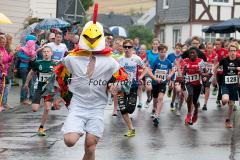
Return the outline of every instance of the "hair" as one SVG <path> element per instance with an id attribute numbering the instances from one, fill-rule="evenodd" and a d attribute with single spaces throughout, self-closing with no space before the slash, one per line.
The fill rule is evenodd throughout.
<path id="1" fill-rule="evenodd" d="M 160 44 L 160 40 L 158 38 L 154 38 L 152 41 L 152 44 L 155 40 L 156 41 Z"/>
<path id="2" fill-rule="evenodd" d="M 183 45 L 179 42 L 175 44 L 175 48 L 178 47 L 182 48 Z"/>
<path id="3" fill-rule="evenodd" d="M 52 48 L 49 46 L 45 46 L 44 45 L 43 50 L 48 48 L 49 50 L 50 48 L 51 52 L 53 52 Z"/>
<path id="4" fill-rule="evenodd" d="M 195 40 L 199 42 L 200 44 L 201 42 L 201 41 L 200 37 L 196 36 L 193 36 L 191 40 L 191 41 Z"/>
<path id="5" fill-rule="evenodd" d="M 128 43 L 130 43 L 133 47 L 133 40 L 129 39 L 125 39 L 123 42 L 123 46 Z"/>
<path id="6" fill-rule="evenodd" d="M 208 45 L 213 45 L 212 42 L 207 42 L 206 44 L 206 48 Z"/>
<path id="7" fill-rule="evenodd" d="M 160 44 L 160 46 L 158 48 L 159 51 L 161 51 L 165 49 L 167 51 L 168 50 L 168 46 L 167 46 L 164 44 Z"/>
<path id="8" fill-rule="evenodd" d="M 230 43 L 228 48 L 229 50 L 231 46 L 232 47 L 236 48 L 237 51 L 238 49 L 238 44 L 237 46 L 236 42 L 232 42 L 234 43 Z"/>
<path id="9" fill-rule="evenodd" d="M 55 37 L 58 35 L 64 36 L 63 35 L 61 32 L 56 32 L 55 35 Z"/>
<path id="10" fill-rule="evenodd" d="M 214 41 L 216 42 L 217 41 L 222 43 L 222 39 L 220 38 L 218 38 Z"/>
<path id="11" fill-rule="evenodd" d="M 113 45 L 114 43 L 114 45 L 120 42 L 123 42 L 125 40 L 122 38 L 118 38 L 114 39 Z"/>

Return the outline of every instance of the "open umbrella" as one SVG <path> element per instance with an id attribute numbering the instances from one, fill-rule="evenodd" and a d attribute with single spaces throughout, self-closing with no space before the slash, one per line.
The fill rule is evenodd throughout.
<path id="1" fill-rule="evenodd" d="M 233 33 L 237 31 L 240 31 L 240 19 L 238 18 L 234 18 L 232 19 L 231 19 L 215 24 L 206 28 L 202 29 L 203 32 L 208 33 L 213 33 L 211 32 L 218 33 Z"/>
<path id="2" fill-rule="evenodd" d="M 36 22 L 26 27 L 23 31 L 20 36 L 20 42 L 22 43 L 26 42 L 25 41 L 26 36 L 30 35 L 32 33 L 36 30 L 35 28 L 38 23 Z"/>
<path id="3" fill-rule="evenodd" d="M 12 24 L 11 20 L 6 16 L 2 13 L 0 13 L 0 24 Z"/>
<path id="4" fill-rule="evenodd" d="M 114 36 L 126 37 L 125 38 L 127 37 L 127 32 L 123 27 L 119 26 L 113 26 L 109 28 L 111 31 L 113 35 Z"/>
<path id="5" fill-rule="evenodd" d="M 51 18 L 49 19 L 45 19 L 37 24 L 35 28 L 36 29 L 42 30 L 46 30 L 54 28 L 64 28 L 70 26 L 70 23 L 67 22 L 58 18 Z"/>

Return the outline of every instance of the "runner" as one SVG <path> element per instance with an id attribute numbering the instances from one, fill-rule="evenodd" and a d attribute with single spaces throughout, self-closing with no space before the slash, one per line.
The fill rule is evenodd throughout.
<path id="1" fill-rule="evenodd" d="M 128 127 L 128 131 L 125 135 L 125 136 L 130 137 L 135 136 L 135 130 L 133 126 L 132 122 L 129 116 L 129 114 L 133 113 L 135 109 L 137 101 L 137 94 L 139 82 L 138 79 L 137 71 L 139 67 L 144 68 L 144 64 L 140 57 L 135 54 L 133 54 L 133 41 L 129 39 L 125 39 L 123 43 L 123 46 L 125 54 L 124 57 L 120 58 L 119 61 L 120 66 L 124 68 L 128 74 L 129 76 L 129 83 L 131 84 L 130 93 L 126 93 L 126 92 L 119 94 L 118 95 L 118 104 L 124 120 Z"/>
<path id="2" fill-rule="evenodd" d="M 224 48 L 222 48 L 222 40 L 219 38 L 218 37 L 215 41 L 215 51 L 217 55 L 217 62 L 219 63 L 222 59 L 227 57 L 228 55 L 228 51 Z M 222 91 L 221 87 L 223 82 L 223 70 L 221 65 L 219 68 L 218 66 L 218 69 L 216 77 L 218 85 L 218 93 L 217 100 L 216 102 L 218 107 L 222 107 L 221 106 L 220 100 L 222 99 L 222 95 L 221 91 Z"/>
<path id="3" fill-rule="evenodd" d="M 214 65 L 216 65 L 216 60 L 217 56 L 214 50 L 213 51 L 213 46 L 211 42 L 210 42 L 206 44 L 206 48 L 205 55 L 207 58 L 206 67 L 208 71 L 208 77 L 202 77 L 206 79 L 206 81 L 203 81 L 204 92 L 205 96 L 204 103 L 202 110 L 206 111 L 207 109 L 207 103 L 209 98 L 211 82 L 210 79 L 212 77 L 213 73 Z"/>
<path id="4" fill-rule="evenodd" d="M 195 47 L 191 47 L 189 50 L 189 58 L 184 59 L 185 64 L 183 72 L 185 76 L 185 83 L 188 94 L 187 99 L 187 103 L 188 111 L 187 115 L 185 119 L 185 124 L 187 124 L 191 125 L 197 121 L 198 115 L 198 101 L 201 90 L 202 85 L 201 84 L 201 75 L 204 75 L 206 71 L 205 69 L 205 65 L 204 61 L 200 58 L 198 58 L 198 49 Z M 192 104 L 194 107 L 194 112 L 192 117 L 192 115 Z"/>
<path id="5" fill-rule="evenodd" d="M 144 85 L 145 79 L 145 77 L 141 78 L 144 80 L 142 81 L 140 81 L 138 87 L 138 97 L 139 99 L 137 107 L 140 108 L 142 108 L 143 105 L 142 100 L 142 93 L 145 86 L 144 87 L 145 83 Z M 146 45 L 142 44 L 140 47 L 140 53 L 139 55 L 142 60 L 143 60 L 144 64 L 146 63 L 146 47 L 147 49 Z M 137 70 L 138 75 L 142 74 L 143 73 L 143 69 L 140 67 L 138 67 L 138 72 Z"/>
<path id="6" fill-rule="evenodd" d="M 172 66 L 171 62 L 167 59 L 166 58 L 166 53 L 168 49 L 169 48 L 165 45 L 160 45 L 159 49 L 158 47 L 159 53 L 159 57 L 152 66 L 154 67 L 150 68 L 148 73 L 153 80 L 153 88 L 152 92 L 153 96 L 153 108 L 152 113 L 154 114 L 153 117 L 153 123 L 156 128 L 159 124 L 160 118 L 159 120 L 160 113 L 162 109 L 163 105 L 163 99 L 166 91 L 166 87 L 167 83 L 170 79 L 173 74 Z"/>
<path id="7" fill-rule="evenodd" d="M 147 50 L 146 54 L 147 56 L 146 55 L 147 61 L 147 66 L 150 68 L 152 68 L 154 63 L 158 58 L 159 56 L 158 52 L 158 48 L 160 44 L 160 43 L 159 39 L 155 38 L 152 41 L 152 50 Z M 152 92 L 151 94 L 152 88 L 152 80 L 147 74 L 145 80 L 146 89 L 147 97 L 146 106 L 147 108 L 152 99 Z"/>
<path id="8" fill-rule="evenodd" d="M 227 116 L 225 122 L 225 127 L 228 128 L 232 128 L 233 126 L 231 122 L 232 112 L 233 114 L 233 108 L 236 100 L 237 102 L 238 100 L 238 73 L 240 70 L 240 60 L 236 57 L 237 53 L 238 47 L 236 44 L 232 43 L 229 46 L 229 56 L 227 57 L 222 59 L 219 63 L 219 65 L 216 65 L 215 70 L 215 74 L 218 67 L 221 66 L 223 67 L 223 82 L 221 87 L 222 91 L 222 104 L 224 105 L 228 104 L 228 109 Z"/>
<path id="9" fill-rule="evenodd" d="M 53 53 L 51 48 L 47 46 L 46 45 L 43 49 L 42 53 L 43 55 L 43 60 L 38 60 L 34 62 L 31 70 L 28 74 L 24 87 L 28 92 L 29 90 L 29 83 L 34 75 L 37 74 L 38 81 L 38 85 L 36 90 L 35 91 L 32 103 L 32 110 L 33 112 L 37 112 L 39 110 L 40 106 L 40 101 L 42 97 L 44 100 L 44 111 L 41 119 L 41 123 L 39 128 L 38 131 L 38 135 L 41 136 L 46 136 L 44 126 L 47 120 L 48 114 L 53 102 L 54 90 L 52 93 L 44 94 L 45 90 L 45 87 L 49 81 L 50 77 L 54 74 L 53 71 L 54 64 L 51 60 L 51 57 Z"/>
<path id="10" fill-rule="evenodd" d="M 174 52 L 169 54 L 167 57 L 167 58 L 172 64 L 173 67 L 175 62 L 175 61 L 178 57 L 179 59 L 182 53 L 181 48 L 182 50 L 182 44 L 180 43 L 176 43 L 175 46 L 174 50 L 175 50 Z M 173 76 L 169 82 L 168 87 L 168 91 L 167 93 L 168 97 L 171 97 L 171 94 L 174 87 L 174 79 L 175 75 L 173 75 Z M 176 96 L 175 93 L 173 93 L 172 100 L 171 104 L 170 102 L 171 111 L 175 111 L 174 103 L 175 97 Z M 174 68 L 173 70 L 175 70 Z"/>
<path id="11" fill-rule="evenodd" d="M 108 86 L 112 93 L 115 93 L 116 86 L 106 84 L 111 79 L 116 79 L 117 77 L 116 73 L 119 71 L 119 65 L 115 59 L 111 57 L 111 50 L 106 48 L 105 47 L 105 41 L 103 27 L 100 23 L 97 22 L 97 12 L 98 4 L 95 2 L 93 21 L 88 22 L 84 27 L 80 37 L 79 46 L 80 49 L 77 49 L 68 54 L 64 59 L 64 64 L 72 76 L 69 88 L 73 95 L 69 107 L 69 113 L 67 118 L 64 123 L 62 130 L 64 135 L 64 141 L 67 146 L 70 147 L 74 146 L 80 138 L 86 133 L 84 145 L 84 149 L 85 153 L 83 159 L 88 160 L 95 159 L 95 154 L 96 146 L 99 140 L 103 136 L 104 124 L 103 120 L 104 116 L 104 108 L 106 108 L 108 96 L 106 95 Z"/>

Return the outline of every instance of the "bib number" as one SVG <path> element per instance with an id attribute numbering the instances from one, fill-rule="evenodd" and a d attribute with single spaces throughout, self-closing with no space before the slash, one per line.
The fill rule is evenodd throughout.
<path id="1" fill-rule="evenodd" d="M 39 73 L 39 77 L 38 81 L 41 82 L 46 82 L 51 76 L 51 74 L 47 73 Z"/>
<path id="2" fill-rule="evenodd" d="M 188 82 L 192 82 L 200 80 L 200 75 L 198 74 L 194 74 L 190 75 L 187 75 L 187 80 Z"/>
<path id="3" fill-rule="evenodd" d="M 207 67 L 207 69 L 209 74 L 213 74 L 213 64 L 209 64 L 208 62 Z"/>
<path id="4" fill-rule="evenodd" d="M 156 79 L 157 78 L 161 78 L 163 80 L 161 81 L 166 81 L 167 75 L 167 74 L 166 70 L 162 70 L 156 69 L 155 74 Z"/>
<path id="5" fill-rule="evenodd" d="M 225 76 L 225 84 L 234 84 L 238 83 L 238 79 L 237 75 L 233 75 L 235 76 Z"/>

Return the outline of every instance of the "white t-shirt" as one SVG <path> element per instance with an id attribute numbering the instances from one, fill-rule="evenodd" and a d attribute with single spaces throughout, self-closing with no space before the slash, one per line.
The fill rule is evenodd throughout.
<path id="1" fill-rule="evenodd" d="M 136 79 L 137 71 L 138 67 L 140 67 L 144 68 L 144 63 L 142 59 L 138 56 L 134 54 L 130 57 L 132 58 L 127 58 L 124 56 L 119 59 L 119 63 L 121 67 L 123 67 L 128 74 L 129 78 L 128 77 L 129 81 L 137 80 Z"/>
<path id="2" fill-rule="evenodd" d="M 53 54 L 52 59 L 55 60 L 62 60 L 64 56 L 65 53 L 69 51 L 68 50 L 65 44 L 63 43 L 58 44 L 60 45 L 56 45 L 56 43 L 52 42 L 50 43 L 48 43 L 47 46 L 51 47 L 53 51 Z"/>
<path id="3" fill-rule="evenodd" d="M 107 83 L 111 78 L 114 73 L 118 71 L 120 67 L 118 63 L 114 58 L 106 56 L 95 56 L 96 60 L 95 64 L 95 68 L 92 77 L 89 79 L 88 75 L 86 74 L 87 70 L 87 67 L 90 61 L 90 57 L 84 56 L 68 56 L 64 58 L 64 63 L 67 68 L 72 75 L 71 81 L 69 85 L 69 90 L 73 93 L 73 97 L 74 101 L 78 100 L 78 106 L 81 106 L 81 108 L 93 109 L 98 108 L 96 109 L 104 108 L 107 104 Z"/>

